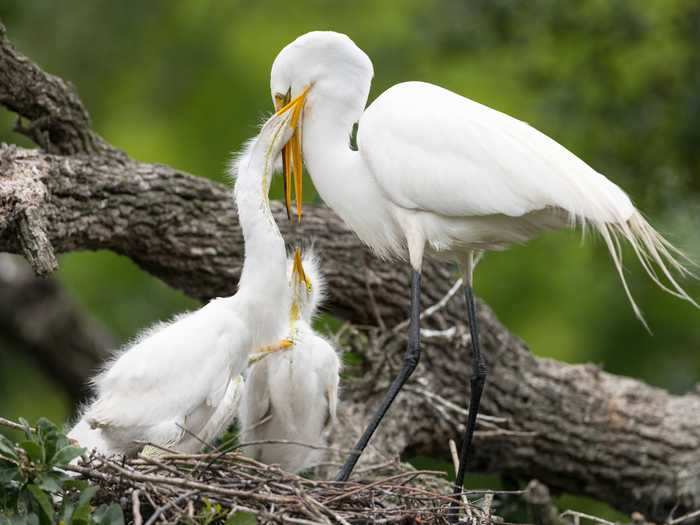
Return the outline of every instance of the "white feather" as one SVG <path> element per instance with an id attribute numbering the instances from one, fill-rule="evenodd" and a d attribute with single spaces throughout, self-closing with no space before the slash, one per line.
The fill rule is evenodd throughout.
<path id="1" fill-rule="evenodd" d="M 636 315 L 642 320 L 641 312 L 633 300 L 623 274 L 619 240 L 628 241 L 650 278 L 665 290 L 698 306 L 677 282 L 672 272 L 689 275 L 684 263 L 689 260 L 658 233 L 642 216 L 623 190 L 552 139 L 523 122 L 437 86 L 421 82 L 406 82 L 389 88 L 364 111 L 373 71 L 370 59 L 346 36 L 331 32 L 312 32 L 298 38 L 279 53 L 272 67 L 271 92 L 284 92 L 291 87 L 292 97 L 310 85 L 302 118 L 304 158 L 318 193 L 379 256 L 409 259 L 414 269 L 420 270 L 425 249 L 434 256 L 455 261 L 465 268 L 472 253 L 481 250 L 500 250 L 551 229 L 590 225 L 603 237 Z M 354 122 L 359 122 L 357 141 L 359 151 L 350 150 L 348 136 Z"/>
<path id="2" fill-rule="evenodd" d="M 309 290 L 304 283 L 297 283 L 291 273 L 292 260 L 289 261 L 288 272 L 291 288 L 297 287 L 293 295 L 301 300 L 300 308 L 301 318 L 291 321 L 289 328 L 293 333 L 293 346 L 288 350 L 277 352 L 259 361 L 250 367 L 241 403 L 239 418 L 242 443 L 265 441 L 293 441 L 298 444 L 262 443 L 244 447 L 244 452 L 257 460 L 270 464 L 277 464 L 287 471 L 298 472 L 314 466 L 323 457 L 324 433 L 329 423 L 335 422 L 336 416 L 339 383 L 340 361 L 335 350 L 329 342 L 314 332 L 310 324 L 324 294 L 325 286 L 318 260 L 311 250 L 306 250 L 302 260 L 305 273 L 312 285 Z"/>
<path id="3" fill-rule="evenodd" d="M 235 412 L 237 402 L 238 378 L 245 368 L 252 349 L 275 343 L 286 328 L 290 301 L 285 247 L 269 208 L 267 195 L 274 160 L 291 133 L 287 115 L 273 117 L 264 125 L 258 138 L 247 146 L 245 152 L 234 165 L 237 175 L 235 195 L 241 226 L 244 232 L 246 254 L 238 292 L 232 297 L 215 299 L 197 311 L 179 316 L 167 323 L 161 323 L 146 331 L 132 344 L 118 354 L 94 380 L 95 398 L 69 436 L 100 449 L 105 442 L 110 445 L 99 451 L 105 453 L 133 454 L 146 442 L 177 449 L 194 450 L 222 430 Z M 99 438 L 89 435 L 86 424 Z M 195 443 L 194 435 L 202 440 Z"/>

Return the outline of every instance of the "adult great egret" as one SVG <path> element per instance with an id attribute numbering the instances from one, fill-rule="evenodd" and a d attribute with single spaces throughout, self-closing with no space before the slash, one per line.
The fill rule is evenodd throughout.
<path id="1" fill-rule="evenodd" d="M 188 452 L 202 443 L 193 441 L 193 436 L 214 434 L 237 412 L 234 406 L 240 373 L 247 367 L 249 354 L 257 347 L 280 345 L 278 336 L 287 329 L 291 297 L 286 273 L 287 261 L 285 244 L 270 210 L 268 192 L 275 160 L 292 133 L 291 112 L 275 115 L 263 126 L 260 133 L 234 165 L 233 170 L 237 175 L 234 194 L 245 243 L 245 258 L 237 293 L 231 297 L 214 299 L 199 310 L 177 317 L 171 322 L 158 324 L 142 333 L 134 343 L 117 355 L 93 381 L 96 393 L 95 399 L 68 436 L 105 454 L 134 454 L 147 442 Z"/>
<path id="2" fill-rule="evenodd" d="M 412 268 L 410 328 L 404 364 L 363 435 L 337 477 L 345 481 L 389 406 L 419 362 L 419 324 L 421 268 L 424 254 L 456 262 L 463 273 L 473 360 L 469 410 L 454 493 L 460 492 L 487 370 L 480 352 L 478 327 L 472 290 L 475 255 L 484 250 L 501 250 L 511 244 L 523 242 L 546 230 L 589 225 L 602 235 L 637 317 L 643 319 L 622 274 L 620 239 L 628 240 L 648 275 L 665 290 L 698 306 L 675 280 L 670 270 L 689 274 L 681 261 L 683 254 L 657 233 L 635 208 L 625 192 L 552 139 L 523 122 L 437 86 L 421 82 L 405 82 L 389 88 L 365 110 L 373 72 L 371 59 L 345 35 L 332 32 L 313 32 L 298 37 L 278 54 L 271 69 L 271 92 L 276 107 L 301 114 L 294 137 L 283 151 L 287 189 L 293 176 L 298 190 L 301 186 L 300 151 L 319 195 L 380 257 L 408 259 Z M 357 148 L 350 147 L 351 128 L 358 122 Z"/>
<path id="3" fill-rule="evenodd" d="M 243 449 L 249 456 L 268 464 L 278 464 L 287 471 L 298 472 L 312 466 L 319 460 L 324 440 L 323 434 L 326 427 L 336 419 L 340 361 L 333 346 L 313 330 L 311 323 L 324 293 L 324 282 L 317 259 L 311 251 L 305 250 L 303 261 L 297 248 L 290 264 L 289 274 L 293 297 L 289 318 L 289 331 L 293 346 L 274 355 L 261 355 L 259 359 L 249 370 L 240 405 L 239 422 L 241 429 L 241 442 L 258 442 Z M 259 442 L 282 440 L 297 442 L 293 444 Z"/>

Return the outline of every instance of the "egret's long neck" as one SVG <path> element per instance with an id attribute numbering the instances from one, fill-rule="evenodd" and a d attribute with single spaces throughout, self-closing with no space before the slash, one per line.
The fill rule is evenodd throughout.
<path id="1" fill-rule="evenodd" d="M 331 100 L 324 100 L 319 97 L 304 115 L 303 130 L 303 150 L 305 162 L 315 187 L 322 198 L 357 234 L 360 238 L 380 255 L 387 256 L 400 252 L 400 237 L 397 233 L 393 219 L 389 214 L 382 198 L 381 190 L 359 151 L 353 151 L 350 147 L 350 137 L 353 125 L 360 120 L 362 112 Z"/>
<path id="2" fill-rule="evenodd" d="M 245 245 L 245 258 L 240 280 L 238 294 L 246 297 L 247 304 L 252 306 L 245 311 L 251 324 L 266 324 L 270 316 L 284 317 L 285 302 L 289 296 L 287 276 L 285 244 L 270 209 L 268 195 L 272 171 L 267 164 L 272 160 L 260 161 L 260 155 L 253 150 L 250 160 L 243 160 L 239 167 L 235 190 L 235 198 Z M 277 313 L 276 307 L 282 311 Z"/>

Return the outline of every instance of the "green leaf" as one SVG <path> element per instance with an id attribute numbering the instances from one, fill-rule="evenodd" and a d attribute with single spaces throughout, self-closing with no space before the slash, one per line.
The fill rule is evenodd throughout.
<path id="1" fill-rule="evenodd" d="M 0 466 L 0 486 L 6 485 L 11 482 L 19 479 L 20 473 L 18 467 L 14 465 L 9 465 L 7 466 Z"/>
<path id="2" fill-rule="evenodd" d="M 50 461 L 51 465 L 56 466 L 67 465 L 71 461 L 85 452 L 84 448 L 69 445 L 64 447 L 57 451 Z"/>
<path id="3" fill-rule="evenodd" d="M 39 519 L 37 515 L 32 513 L 28 515 L 13 515 L 8 518 L 0 515 L 0 525 L 40 525 Z"/>
<path id="4" fill-rule="evenodd" d="M 47 419 L 42 417 L 37 420 L 35 425 L 35 429 L 40 436 L 46 436 L 51 430 L 56 427 Z"/>
<path id="5" fill-rule="evenodd" d="M 68 498 L 64 496 L 61 512 L 60 524 L 71 525 L 73 524 L 72 518 L 75 507 L 74 503 Z"/>
<path id="6" fill-rule="evenodd" d="M 100 506 L 94 513 L 92 519 L 92 523 L 98 525 L 124 525 L 125 521 L 121 507 L 117 503 L 113 503 L 108 506 L 104 505 Z"/>
<path id="7" fill-rule="evenodd" d="M 0 434 L 0 454 L 1 454 L 12 459 L 17 459 L 17 457 L 14 444 L 7 438 L 4 435 Z"/>
<path id="8" fill-rule="evenodd" d="M 41 478 L 36 480 L 35 483 L 43 490 L 47 492 L 58 492 L 61 488 L 60 481 L 61 481 L 59 477 L 51 474 L 47 474 Z"/>
<path id="9" fill-rule="evenodd" d="M 87 486 L 81 493 L 74 512 L 73 511 L 72 523 L 80 525 L 89 525 L 91 509 L 90 503 L 97 491 L 97 487 L 91 486 Z"/>
<path id="10" fill-rule="evenodd" d="M 30 460 L 36 463 L 44 463 L 44 451 L 42 447 L 36 442 L 27 440 L 19 443 L 20 447 L 25 450 Z"/>
<path id="11" fill-rule="evenodd" d="M 26 488 L 31 494 L 38 505 L 44 519 L 39 520 L 43 523 L 53 523 L 54 511 L 53 506 L 47 494 L 36 485 L 32 484 L 28 484 Z"/>
<path id="12" fill-rule="evenodd" d="M 84 490 L 89 486 L 89 482 L 85 480 L 75 479 L 70 477 L 62 481 L 62 488 L 67 491 L 74 490 L 79 491 L 79 492 Z"/>
<path id="13" fill-rule="evenodd" d="M 257 520 L 255 513 L 241 511 L 238 511 L 229 515 L 226 520 L 225 525 L 257 525 Z"/>
<path id="14" fill-rule="evenodd" d="M 65 447 L 68 443 L 60 443 L 62 440 L 62 436 L 55 424 L 45 418 L 41 418 L 37 421 L 36 426 L 37 432 L 39 436 L 39 441 L 42 445 L 44 449 L 44 455 L 46 459 L 53 457 L 57 449 Z"/>

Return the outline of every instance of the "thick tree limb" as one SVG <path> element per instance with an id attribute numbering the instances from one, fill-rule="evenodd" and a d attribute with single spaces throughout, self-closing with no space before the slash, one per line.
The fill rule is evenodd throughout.
<path id="1" fill-rule="evenodd" d="M 127 256 L 168 284 L 201 299 L 234 293 L 242 258 L 242 235 L 226 188 L 161 165 L 139 163 L 110 148 L 90 132 L 68 87 L 8 49 L 9 43 L 0 34 L 0 103 L 36 121 L 47 117 L 50 140 L 32 136 L 45 150 L 84 154 L 67 156 L 6 146 L 0 150 L 0 250 L 26 252 L 17 210 L 38 209 L 44 215 L 40 227 L 56 253 L 84 249 L 110 249 Z M 483 426 L 477 437 L 476 462 L 478 468 L 540 479 L 550 487 L 599 498 L 623 510 L 639 510 L 658 520 L 665 519 L 669 509 L 678 504 L 677 512 L 700 507 L 700 396 L 675 396 L 633 380 L 607 374 L 592 366 L 572 366 L 533 357 L 524 344 L 508 333 L 484 304 L 478 305 L 484 347 L 491 369 L 483 402 L 485 413 L 506 418 L 505 430 Z M 372 445 L 390 453 L 443 455 L 447 457 L 447 439 L 460 432 L 468 386 L 468 332 L 464 329 L 462 300 L 457 295 L 425 321 L 424 358 L 406 392 L 399 399 Z M 405 266 L 376 260 L 329 209 L 308 207 L 302 227 L 292 230 L 279 203 L 272 207 L 287 239 L 313 239 L 328 277 L 331 311 L 357 325 L 393 327 L 403 321 L 407 308 L 408 273 Z M 342 426 L 333 441 L 341 447 L 352 446 L 373 407 L 399 365 L 405 344 L 403 329 L 365 332 L 349 329 L 346 344 L 366 359 L 359 378 L 347 387 Z M 424 305 L 438 303 L 453 283 L 447 269 L 429 263 L 425 269 Z M 57 105 L 67 104 L 67 117 L 49 104 L 32 104 L 33 99 L 49 91 Z M 37 200 L 19 199 L 18 195 L 31 189 Z M 65 126 L 69 131 L 59 132 L 50 126 Z"/>
<path id="2" fill-rule="evenodd" d="M 7 254 L 0 254 L 0 334 L 18 347 L 29 352 L 43 370 L 63 387 L 75 402 L 82 400 L 87 393 L 86 375 L 98 370 L 114 341 L 98 324 L 81 313 L 77 305 L 71 300 L 54 280 L 37 278 L 27 264 L 18 257 Z"/>
<path id="3" fill-rule="evenodd" d="M 52 246 L 47 236 L 46 229 L 46 220 L 44 209 L 46 202 L 46 188 L 36 177 L 38 167 L 30 163 L 15 162 L 11 159 L 5 164 L 4 156 L 0 156 L 0 168 L 5 174 L 3 183 L 0 187 L 0 222 L 5 225 L 14 224 L 19 244 L 22 252 L 35 270 L 38 275 L 47 275 L 57 269 L 57 263 Z"/>
<path id="4" fill-rule="evenodd" d="M 47 151 L 60 154 L 95 153 L 114 151 L 89 127 L 89 116 L 72 85 L 58 77 L 46 73 L 26 57 L 16 51 L 7 37 L 5 28 L 0 22 L 0 103 L 20 116 L 28 120 L 28 125 L 18 120 L 15 130 L 27 136 Z"/>
<path id="5" fill-rule="evenodd" d="M 700 398 L 696 395 L 674 396 L 638 381 L 609 374 L 592 365 L 573 366 L 533 356 L 522 342 L 508 333 L 486 305 L 478 306 L 482 340 L 490 370 L 482 404 L 484 413 L 505 418 L 508 423 L 497 426 L 481 424 L 476 435 L 476 466 L 479 470 L 506 473 L 525 479 L 535 477 L 553 488 L 602 500 L 624 511 L 640 511 L 654 521 L 663 521 L 675 505 L 678 515 L 700 506 Z M 449 456 L 447 439 L 461 433 L 466 420 L 465 397 L 470 369 L 467 363 L 469 335 L 461 323 L 463 301 L 454 299 L 441 313 L 423 324 L 441 330 L 456 325 L 453 335 L 424 339 L 423 358 L 406 391 L 398 398 L 373 445 L 384 452 Z M 351 447 L 361 431 L 360 421 L 366 421 L 390 380 L 398 371 L 405 342 L 404 332 L 389 335 L 378 332 L 354 334 L 346 345 L 366 356 L 360 381 L 349 390 L 353 404 L 346 405 L 348 421 L 335 436 L 335 444 L 342 448 Z"/>
<path id="6" fill-rule="evenodd" d="M 127 256 L 171 286 L 200 299 L 235 294 L 243 253 L 243 240 L 229 192 L 225 187 L 160 165 L 140 163 L 127 159 L 115 159 L 110 156 L 60 156 L 5 145 L 0 147 L 0 164 L 16 168 L 1 175 L 2 187 L 15 188 L 6 198 L 0 190 L 0 210 L 7 209 L 14 193 L 28 193 L 38 183 L 44 187 L 49 200 L 41 206 L 51 244 L 59 253 L 82 249 L 110 249 Z M 312 239 L 317 250 L 324 256 L 332 254 L 333 264 L 326 265 L 328 276 L 333 285 L 330 289 L 330 304 L 333 311 L 358 324 L 374 324 L 376 317 L 368 299 L 368 285 L 382 284 L 381 296 L 375 301 L 378 313 L 390 323 L 401 320 L 407 304 L 405 285 L 408 273 L 401 266 L 385 264 L 371 255 L 330 209 L 310 207 L 302 228 L 296 231 L 286 218 L 281 203 L 272 203 L 272 208 L 286 239 Z M 430 265 L 425 271 L 442 285 L 425 289 L 428 299 L 438 299 L 442 287 L 449 286 L 449 271 Z M 0 249 L 20 251 L 16 228 L 5 228 L 0 234 Z M 33 178 L 18 177 L 17 174 L 33 173 Z"/>

